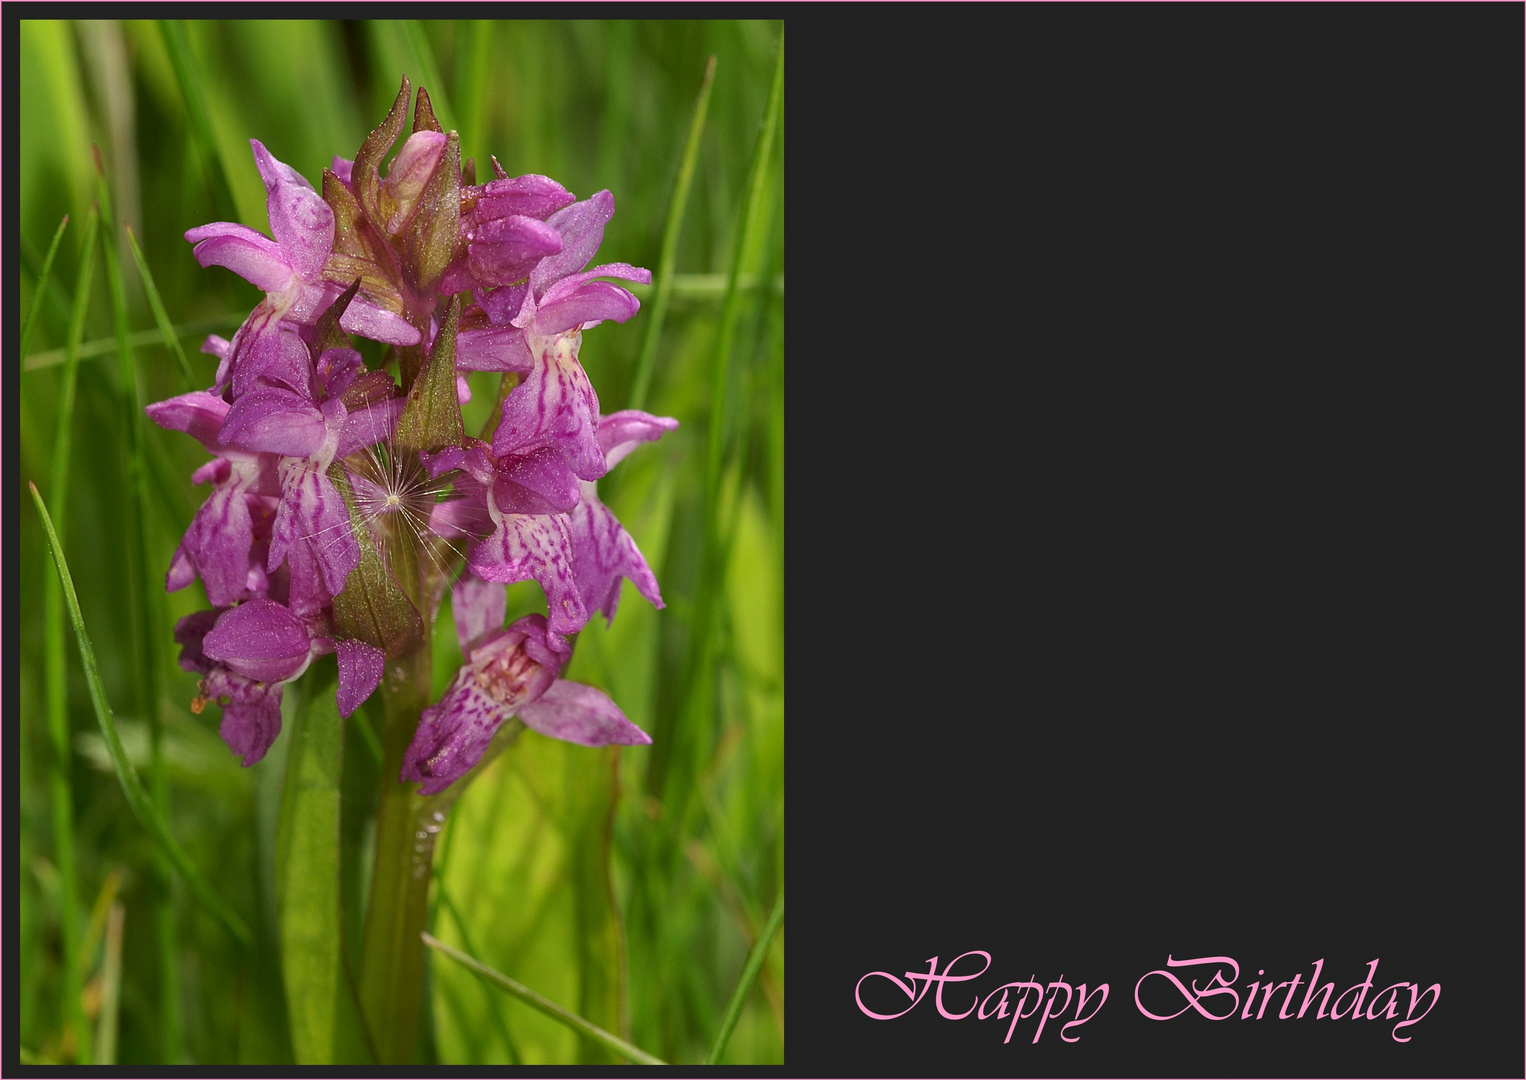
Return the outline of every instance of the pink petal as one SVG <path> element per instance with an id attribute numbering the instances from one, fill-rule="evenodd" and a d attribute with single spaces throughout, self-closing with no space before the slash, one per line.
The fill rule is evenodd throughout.
<path id="1" fill-rule="evenodd" d="M 256 164 L 268 193 L 278 184 L 284 182 L 311 190 L 312 186 L 300 173 L 273 157 L 260 141 L 251 138 L 250 142 Z"/>
<path id="2" fill-rule="evenodd" d="M 219 436 L 222 442 L 251 450 L 304 458 L 316 453 L 326 437 L 327 427 L 322 412 L 300 394 L 288 389 L 276 387 L 259 387 L 237 398 L 228 413 Z"/>
<path id="3" fill-rule="evenodd" d="M 336 697 L 339 715 L 347 719 L 375 690 L 381 681 L 385 667 L 385 655 L 382 650 L 365 642 L 349 639 L 340 639 L 336 644 L 338 671 L 338 687 Z"/>
<path id="4" fill-rule="evenodd" d="M 560 233 L 563 246 L 562 251 L 541 261 L 531 273 L 529 285 L 538 300 L 551 285 L 565 276 L 583 270 L 602 243 L 604 227 L 614 214 L 614 201 L 610 191 L 604 190 L 591 197 L 557 212 L 546 222 Z"/>
<path id="5" fill-rule="evenodd" d="M 492 535 L 476 546 L 468 560 L 471 571 L 484 580 L 511 583 L 532 578 L 541 584 L 547 599 L 550 629 L 563 634 L 576 632 L 587 622 L 587 615 L 572 572 L 571 540 L 565 515 L 541 516 L 506 514 Z"/>
<path id="6" fill-rule="evenodd" d="M 574 555 L 574 571 L 583 602 L 588 612 L 601 611 L 611 623 L 619 600 L 621 579 L 628 578 L 635 584 L 639 592 L 658 608 L 664 607 L 655 576 L 633 540 L 611 511 L 593 496 L 590 484 L 589 492 L 569 516 Z"/>
<path id="7" fill-rule="evenodd" d="M 628 720 L 615 702 L 598 689 L 578 683 L 558 679 L 539 699 L 518 709 L 517 715 L 530 728 L 544 735 L 585 746 L 626 745 L 645 745 L 651 743 L 651 738 Z"/>
<path id="8" fill-rule="evenodd" d="M 284 682 L 298 675 L 308 664 L 311 638 L 306 625 L 281 604 L 269 599 L 253 599 L 224 613 L 203 640 L 202 651 L 207 657 L 220 662 L 244 677 L 266 683 Z"/>
<path id="9" fill-rule="evenodd" d="M 298 277 L 305 281 L 317 279 L 333 247 L 335 219 L 332 210 L 314 190 L 283 181 L 271 189 L 267 207 L 272 233 L 280 245 L 282 254 Z"/>
<path id="10" fill-rule="evenodd" d="M 608 320 L 623 322 L 635 315 L 641 305 L 636 297 L 624 288 L 603 281 L 588 281 L 574 292 L 553 302 L 549 301 L 539 307 L 535 319 L 535 331 L 540 334 L 549 335 L 561 333 L 574 327 Z"/>
<path id="11" fill-rule="evenodd" d="M 431 795 L 443 790 L 468 771 L 481 759 L 498 728 L 510 715 L 503 705 L 483 691 L 467 668 L 463 668 L 441 701 L 423 711 L 414 738 L 405 754 L 400 776 L 402 782 L 421 782 L 420 795 Z"/>
<path id="12" fill-rule="evenodd" d="M 197 439 L 207 448 L 215 453 L 218 441 L 218 433 L 229 410 L 229 405 L 220 397 L 204 391 L 197 391 L 147 405 L 144 412 L 154 423 L 163 429 L 184 432 Z"/>
<path id="13" fill-rule="evenodd" d="M 293 271 L 286 255 L 275 242 L 252 229 L 237 224 L 217 223 L 190 230 L 184 236 L 196 245 L 192 252 L 203 267 L 224 266 L 269 293 L 283 292 L 292 281 Z"/>
<path id="14" fill-rule="evenodd" d="M 680 423 L 674 418 L 659 417 L 637 410 L 625 410 L 600 418 L 598 430 L 599 445 L 605 454 L 608 465 L 611 469 L 641 443 L 657 441 L 665 432 L 674 430 Z"/>
<path id="15" fill-rule="evenodd" d="M 469 654 L 472 644 L 487 634 L 502 628 L 506 611 L 506 589 L 504 583 L 484 581 L 468 573 L 459 577 L 452 590 L 452 612 L 463 655 Z"/>

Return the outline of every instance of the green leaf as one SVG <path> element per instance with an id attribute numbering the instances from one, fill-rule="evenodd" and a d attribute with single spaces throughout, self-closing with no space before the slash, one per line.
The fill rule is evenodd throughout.
<path id="1" fill-rule="evenodd" d="M 301 697 L 291 729 L 277 846 L 276 883 L 282 968 L 293 1047 L 299 1064 L 333 1064 L 336 1059 L 336 1016 L 349 990 L 342 973 L 342 939 L 340 893 L 340 786 L 342 763 L 343 732 L 335 697 L 335 668 L 327 662 L 315 666 L 301 683 Z"/>
<path id="2" fill-rule="evenodd" d="M 348 281 L 359 275 L 365 279 L 368 291 L 382 287 L 396 302 L 395 312 L 401 313 L 401 300 L 391 286 L 388 272 L 382 268 L 383 246 L 369 225 L 361 205 L 356 197 L 331 169 L 325 168 L 322 174 L 322 197 L 335 213 L 335 240 L 332 258 L 340 255 L 347 259 L 339 273 L 349 274 Z M 332 274 L 325 264 L 325 276 L 330 280 L 341 280 Z"/>
<path id="3" fill-rule="evenodd" d="M 84 625 L 72 579 L 52 520 L 35 485 L 29 482 L 29 488 L 51 545 L 54 562 L 74 629 L 89 692 L 99 725 L 124 795 L 133 814 L 150 832 L 196 899 L 227 928 L 242 945 L 252 944 L 252 935 L 244 920 L 224 902 L 204 879 L 156 812 L 123 748 L 112 711 L 106 697 L 93 647 Z"/>
<path id="4" fill-rule="evenodd" d="M 408 455 L 462 445 L 464 441 L 464 430 L 457 390 L 455 361 L 457 329 L 462 298 L 458 294 L 452 296 L 433 348 L 408 392 L 408 400 L 398 420 L 393 443 L 398 453 Z"/>
<path id="5" fill-rule="evenodd" d="M 456 961 L 532 1007 L 577 1032 L 609 1048 L 628 1060 L 640 1064 L 663 1065 L 667 1063 L 567 1010 L 513 979 L 477 961 L 473 958 L 427 934 L 422 935 L 425 945 Z"/>
<path id="6" fill-rule="evenodd" d="M 424 635 L 423 620 L 385 564 L 362 517 L 356 507 L 350 483 L 342 465 L 335 461 L 327 473 L 346 502 L 352 532 L 360 548 L 360 562 L 350 573 L 344 589 L 333 599 L 334 625 L 337 636 L 361 640 L 383 650 L 389 658 L 401 655 Z"/>
<path id="7" fill-rule="evenodd" d="M 49 273 L 63 235 L 69 220 L 69 215 L 65 214 L 55 232 L 44 259 L 37 281 L 32 303 L 24 320 L 20 341 L 20 355 L 25 358 L 36 321 L 40 314 L 41 306 L 40 302 L 49 282 Z"/>

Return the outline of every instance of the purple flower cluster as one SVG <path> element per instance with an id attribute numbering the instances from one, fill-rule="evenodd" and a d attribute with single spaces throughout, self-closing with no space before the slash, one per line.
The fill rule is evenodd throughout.
<path id="1" fill-rule="evenodd" d="M 441 132 L 420 89 L 413 127 L 382 178 L 378 165 L 400 132 L 410 93 L 406 78 L 392 111 L 351 161 L 335 158 L 319 190 L 252 139 L 255 162 L 265 183 L 271 237 L 230 222 L 204 225 L 186 234 L 201 265 L 230 268 L 267 294 L 230 341 L 211 337 L 203 348 L 220 360 L 213 387 L 147 406 L 155 424 L 192 435 L 214 456 L 191 477 L 211 489 L 174 556 L 165 584 L 173 592 L 200 578 L 212 607 L 180 620 L 181 667 L 202 675 L 195 711 L 214 700 L 222 707 L 221 734 L 247 767 L 262 758 L 279 732 L 281 688 L 326 653 L 337 653 L 339 712 L 347 717 L 378 688 L 388 659 L 417 644 L 369 631 L 346 614 L 368 584 L 365 557 L 382 558 L 394 581 L 406 574 L 391 556 L 406 518 L 421 571 L 405 603 L 427 620 L 447 584 L 465 663 L 440 701 L 424 710 L 400 776 L 430 795 L 447 787 L 480 760 L 495 730 L 513 715 L 538 732 L 587 746 L 651 742 L 602 691 L 560 679 L 575 634 L 596 611 L 612 619 L 624 577 L 658 608 L 663 605 L 655 578 L 633 540 L 595 493 L 595 482 L 640 443 L 656 440 L 678 422 L 631 410 L 605 416 L 578 357 L 583 329 L 636 314 L 637 298 L 607 278 L 649 284 L 650 272 L 621 262 L 589 267 L 615 206 L 608 190 L 581 201 L 547 176 L 510 177 L 493 161 L 495 179 L 477 186 L 470 163 L 462 170 L 455 134 Z M 463 434 L 459 404 L 468 397 L 462 371 L 500 371 L 518 383 L 504 399 L 490 442 Z M 505 625 L 506 583 L 533 579 L 543 587 L 549 610 Z M 349 334 L 393 347 L 400 373 L 368 368 Z M 459 389 L 445 402 L 420 390 L 436 367 Z M 412 476 L 430 488 L 425 498 L 389 486 L 388 477 Z"/>

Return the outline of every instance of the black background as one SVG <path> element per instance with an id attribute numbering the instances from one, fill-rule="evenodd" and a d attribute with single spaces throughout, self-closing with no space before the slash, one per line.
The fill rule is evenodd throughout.
<path id="1" fill-rule="evenodd" d="M 1522 8 L 1517 5 L 1023 5 L 1007 8 L 811 8 L 788 20 L 786 119 L 791 254 L 788 553 L 789 1072 L 817 1075 L 1270 1076 L 1522 1076 L 1522 884 Z M 1173 956 L 1236 958 L 1241 992 L 1258 974 L 1307 982 L 1317 959 L 1339 994 L 1379 959 L 1377 982 L 1441 983 L 1441 1002 L 1397 1044 L 1391 1021 L 1274 1020 L 1282 992 L 1263 1020 L 1146 1019 L 1134 1008 L 1135 981 Z M 992 954 L 990 971 L 947 992 L 954 1013 L 1006 980 L 1109 982 L 1110 998 L 1073 1045 L 1024 1022 L 941 1019 L 930 996 L 900 1020 L 877 1022 L 858 1012 L 853 987 L 869 971 L 924 971 L 972 949 Z M 891 1012 L 895 989 L 879 979 L 880 1009 Z"/>

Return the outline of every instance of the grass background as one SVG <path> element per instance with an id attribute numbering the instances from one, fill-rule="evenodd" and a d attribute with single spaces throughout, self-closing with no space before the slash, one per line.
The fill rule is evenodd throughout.
<path id="1" fill-rule="evenodd" d="M 351 158 L 409 74 L 487 177 L 489 152 L 512 174 L 551 174 L 581 198 L 608 187 L 618 206 L 597 259 L 657 267 L 663 231 L 707 57 L 717 57 L 712 96 L 673 266 L 677 274 L 643 407 L 681 420 L 680 429 L 628 458 L 599 488 L 656 570 L 668 607 L 657 612 L 628 586 L 612 628 L 597 621 L 581 634 L 569 677 L 605 688 L 655 745 L 592 751 L 526 734 L 463 796 L 436 849 L 435 935 L 670 1062 L 704 1061 L 748 953 L 783 888 L 783 121 L 766 164 L 731 322 L 723 326 L 725 287 L 742 235 L 740 215 L 783 29 L 781 22 L 21 22 L 19 38 L 19 310 L 39 312 L 21 377 L 20 468 L 54 510 L 66 503 L 65 550 L 130 758 L 148 770 L 150 716 L 160 723 L 169 827 L 216 889 L 255 930 L 256 945 L 244 950 L 176 884 L 163 899 L 156 888 L 153 841 L 128 810 L 95 723 L 72 640 L 68 647 L 68 763 L 83 1015 L 99 1062 L 273 1063 L 292 1060 L 272 883 L 287 738 L 246 771 L 216 735 L 217 709 L 191 715 L 196 679 L 175 666 L 174 621 L 207 605 L 199 584 L 165 598 L 150 595 L 205 493 L 188 482 L 206 455 L 191 438 L 145 426 L 144 566 L 135 565 L 125 529 L 134 512 L 125 395 L 139 407 L 187 388 L 155 325 L 121 225 L 132 225 L 200 387 L 210 385 L 215 361 L 195 351 L 208 331 L 230 336 L 260 293 L 227 270 L 199 268 L 183 232 L 217 219 L 269 230 L 250 137 L 314 182 L 334 155 Z M 54 571 L 24 482 L 15 487 L 20 523 L 19 781 L 11 805 L 20 834 L 19 1035 L 24 1060 L 73 1060 L 65 1035 L 64 927 L 44 675 L 43 580 Z M 421 1055 L 444 1064 L 603 1061 L 602 1050 L 438 956 L 430 960 Z M 136 386 L 124 386 L 105 274 L 98 264 L 84 318 L 66 490 L 48 490 L 83 226 L 98 185 L 90 145 L 98 145 L 117 220 L 111 237 L 121 261 Z M 345 732 L 341 872 L 345 935 L 357 947 L 377 777 L 365 740 L 352 720 Z M 783 932 L 774 942 L 722 1060 L 783 1062 Z M 581 355 L 606 413 L 630 406 L 651 303 L 633 321 L 589 331 Z M 436 682 L 443 687 L 460 656 L 446 621 L 436 637 Z M 467 427 L 481 426 L 497 375 L 475 374 Z M 512 587 L 509 618 L 544 605 L 537 585 Z M 64 214 L 70 219 L 47 281 L 39 281 L 48 246 Z M 192 81 L 176 71 L 171 43 L 183 33 Z"/>

